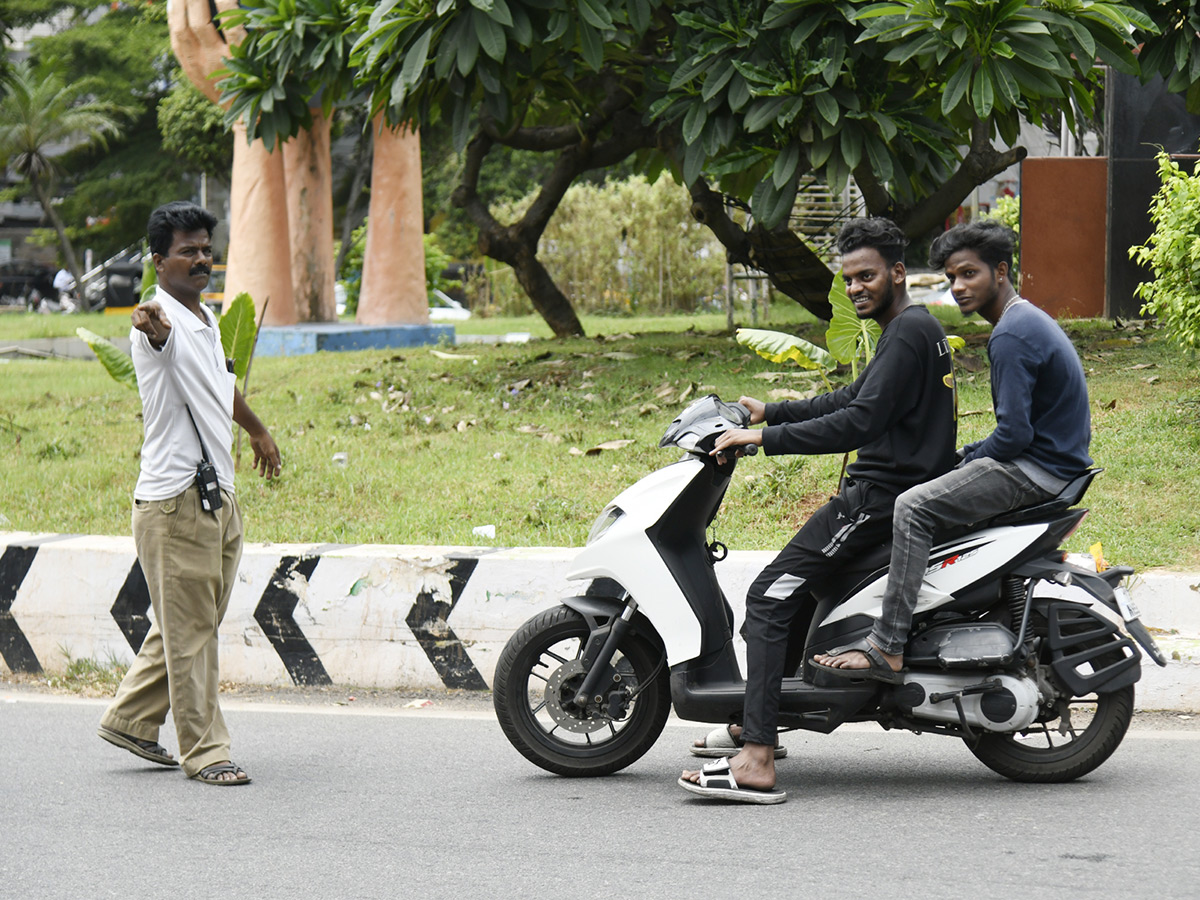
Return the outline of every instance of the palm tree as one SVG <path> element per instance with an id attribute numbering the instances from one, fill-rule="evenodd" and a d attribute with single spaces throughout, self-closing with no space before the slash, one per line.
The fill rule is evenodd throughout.
<path id="1" fill-rule="evenodd" d="M 45 214 L 57 233 L 66 263 L 82 296 L 82 274 L 73 248 L 60 217 L 52 204 L 53 190 L 60 169 L 51 155 L 82 145 L 97 143 L 105 147 L 107 137 L 119 135 L 120 127 L 116 117 L 125 111 L 109 104 L 88 100 L 83 85 L 67 86 L 53 73 L 39 82 L 28 63 L 22 62 L 12 66 L 5 81 L 6 93 L 0 99 L 0 166 L 7 165 L 18 175 L 28 180 Z"/>

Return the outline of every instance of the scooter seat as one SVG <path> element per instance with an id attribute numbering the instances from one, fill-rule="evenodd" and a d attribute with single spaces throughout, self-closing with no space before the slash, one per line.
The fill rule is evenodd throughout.
<path id="1" fill-rule="evenodd" d="M 994 517 L 985 524 L 990 526 L 1021 524 L 1057 516 L 1074 506 L 1080 501 L 1094 478 L 1103 470 L 1098 467 L 1086 471 L 1068 483 L 1058 495 L 1040 504 L 1022 508 Z"/>

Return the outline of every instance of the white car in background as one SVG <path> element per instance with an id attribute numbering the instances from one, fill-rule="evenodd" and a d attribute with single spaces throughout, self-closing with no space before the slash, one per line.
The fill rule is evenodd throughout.
<path id="1" fill-rule="evenodd" d="M 429 316 L 432 321 L 461 321 L 471 318 L 471 312 L 459 302 L 442 291 L 436 289 L 429 292 Z"/>

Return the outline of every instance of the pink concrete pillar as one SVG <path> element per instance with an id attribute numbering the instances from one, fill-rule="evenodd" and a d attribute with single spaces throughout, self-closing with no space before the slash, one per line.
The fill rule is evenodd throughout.
<path id="1" fill-rule="evenodd" d="M 372 171 L 371 191 L 361 290 L 356 321 L 362 324 L 426 324 L 429 320 L 424 266 L 422 185 L 419 135 L 407 126 L 388 130 L 377 118 Z"/>
<path id="2" fill-rule="evenodd" d="M 225 286 L 226 306 L 242 291 L 250 293 L 259 314 L 270 297 L 264 325 L 286 325 L 298 322 L 293 298 L 290 243 L 288 232 L 288 207 L 282 150 L 268 151 L 260 139 L 248 145 L 244 123 L 234 125 L 234 155 L 230 195 L 230 235 Z"/>

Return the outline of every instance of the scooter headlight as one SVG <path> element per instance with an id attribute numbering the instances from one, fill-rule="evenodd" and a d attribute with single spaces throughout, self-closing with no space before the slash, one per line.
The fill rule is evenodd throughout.
<path id="1" fill-rule="evenodd" d="M 610 505 L 606 508 L 595 521 L 587 540 L 588 545 L 597 541 L 621 518 L 626 514 L 619 507 Z"/>

